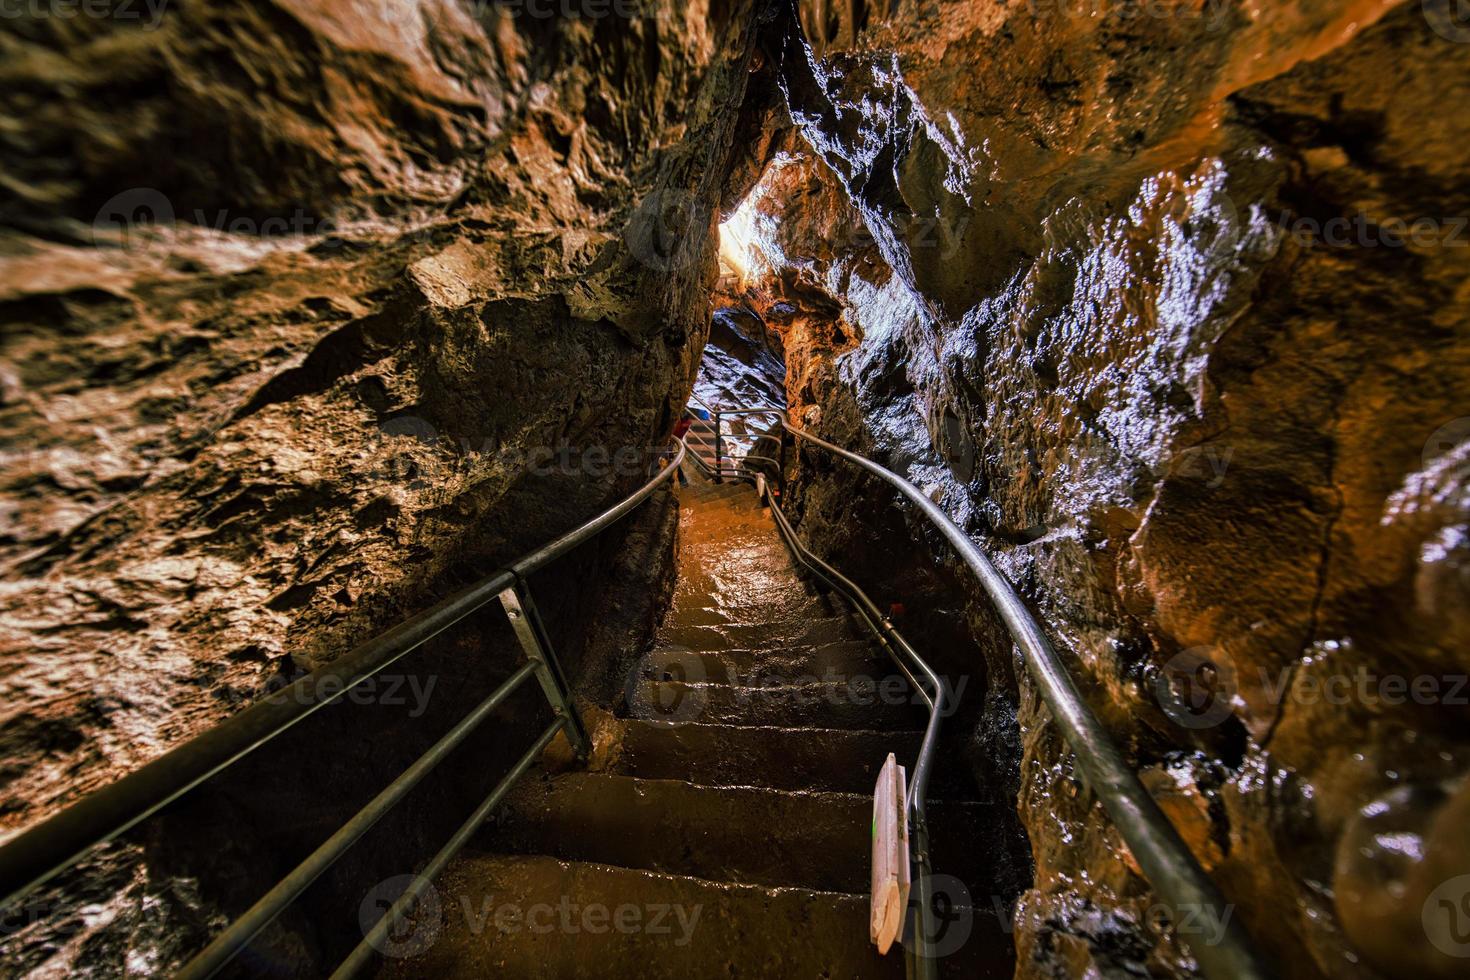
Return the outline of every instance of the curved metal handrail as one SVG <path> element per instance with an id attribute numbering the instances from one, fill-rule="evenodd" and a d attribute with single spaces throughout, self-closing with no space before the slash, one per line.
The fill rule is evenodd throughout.
<path id="1" fill-rule="evenodd" d="M 878 638 L 911 685 L 924 699 L 929 708 L 929 716 L 907 789 L 906 811 L 910 830 L 910 856 L 918 871 L 911 880 L 916 892 L 910 896 L 919 917 L 915 930 L 919 940 L 905 943 L 905 951 L 910 963 L 909 980 L 936 980 L 938 973 L 935 957 L 928 955 L 927 941 L 936 934 L 931 890 L 933 869 L 931 860 L 926 805 L 929 776 L 936 749 L 940 722 L 950 706 L 948 692 L 942 680 L 880 611 L 862 589 L 812 552 L 795 532 L 764 481 L 759 481 L 780 533 L 799 561 L 851 603 L 869 628 Z M 919 667 L 930 687 L 926 688 L 904 663 L 904 657 Z"/>
<path id="2" fill-rule="evenodd" d="M 512 563 L 507 569 L 520 576 L 528 575 L 595 536 L 625 516 L 647 499 L 659 486 L 673 475 L 686 456 L 688 446 L 680 439 L 678 450 L 667 465 L 641 487 L 612 507 L 578 527 Z"/>
<path id="3" fill-rule="evenodd" d="M 0 908 L 69 868 L 93 848 L 107 843 L 482 607 L 500 598 L 529 660 L 264 897 L 184 968 L 182 976 L 207 976 L 222 966 L 463 740 L 506 697 L 535 675 L 558 717 L 532 749 L 503 780 L 466 826 L 430 864 L 447 862 L 496 802 L 558 731 L 564 730 L 580 753 L 587 748 L 587 737 L 524 583 L 525 577 L 600 533 L 642 503 L 679 468 L 689 451 L 682 439 L 670 462 L 638 489 L 592 519 L 345 654 L 330 665 L 306 675 L 138 769 L 86 797 L 0 846 Z M 350 961 L 360 965 L 373 949 L 356 949 Z M 403 912 L 397 903 L 388 916 Z"/>
<path id="4" fill-rule="evenodd" d="M 1214 942 L 1193 942 L 1181 936 L 1211 980 L 1264 980 L 1271 976 L 1240 921 L 1180 835 L 1125 760 L 1120 748 L 1082 697 L 1068 671 L 1041 628 L 1008 581 L 976 545 L 940 507 L 911 482 L 879 464 L 793 426 L 786 411 L 760 407 L 756 409 L 720 409 L 721 414 L 778 414 L 782 430 L 857 464 L 896 488 L 933 523 L 979 580 L 1022 653 L 1027 668 L 1075 756 L 1088 786 L 1096 793 L 1149 882 L 1176 914 L 1175 921 L 1197 921 L 1207 915 Z"/>
<path id="5" fill-rule="evenodd" d="M 689 400 L 694 402 L 713 415 L 716 410 L 696 394 L 692 390 L 689 397 Z"/>
<path id="6" fill-rule="evenodd" d="M 780 480 L 783 470 L 778 460 L 762 455 L 748 454 L 732 459 L 737 465 L 725 475 L 752 481 L 770 509 L 778 531 L 797 561 L 847 600 L 913 688 L 929 707 L 929 716 L 906 792 L 906 812 L 909 825 L 910 859 L 917 869 L 912 881 L 915 891 L 909 898 L 918 911 L 917 935 L 927 938 L 936 934 L 931 889 L 932 869 L 926 811 L 927 788 L 941 720 L 950 707 L 948 692 L 942 680 L 858 585 L 811 551 L 795 532 L 776 498 L 776 487 L 750 470 L 751 461 L 769 466 Z M 904 942 L 910 980 L 937 980 L 937 962 L 927 953 L 922 940 Z M 924 677 L 922 682 L 909 666 L 913 663 Z"/>

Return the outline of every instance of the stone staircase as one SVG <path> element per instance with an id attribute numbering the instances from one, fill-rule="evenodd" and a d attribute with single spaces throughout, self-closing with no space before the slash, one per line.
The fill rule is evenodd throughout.
<path id="1" fill-rule="evenodd" d="M 884 654 L 847 615 L 804 583 L 749 485 L 697 483 L 681 489 L 679 578 L 668 618 L 629 682 L 624 704 L 595 727 L 593 759 L 587 769 L 550 767 L 522 781 L 477 840 L 435 883 L 441 911 L 436 923 L 415 922 L 421 953 L 385 963 L 387 976 L 624 977 L 793 977 L 856 978 L 904 976 L 902 949 L 881 958 L 868 940 L 871 797 L 878 770 L 889 751 L 911 766 L 927 716 Z M 992 804 L 965 801 L 961 767 L 939 761 L 929 807 L 936 869 L 960 879 L 985 907 L 949 909 L 967 935 L 950 937 L 941 966 L 945 976 L 1009 977 L 1013 963 L 1010 942 L 988 914 L 986 825 L 998 823 Z"/>

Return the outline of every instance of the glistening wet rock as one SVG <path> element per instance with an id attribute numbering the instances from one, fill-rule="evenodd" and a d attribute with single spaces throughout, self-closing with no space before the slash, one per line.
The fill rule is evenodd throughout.
<path id="1" fill-rule="evenodd" d="M 906 297 L 901 305 L 870 289 L 824 289 L 838 307 L 786 336 L 832 336 L 812 351 L 823 383 L 788 391 L 815 432 L 904 472 L 986 547 L 1045 624 L 1088 700 L 1130 755 L 1269 958 L 1302 977 L 1408 977 L 1443 961 L 1420 922 L 1428 889 L 1469 871 L 1458 848 L 1440 838 L 1382 879 L 1351 855 L 1365 805 L 1402 787 L 1462 784 L 1470 757 L 1456 685 L 1467 671 L 1457 610 L 1466 606 L 1463 390 L 1470 373 L 1464 305 L 1465 118 L 1443 110 L 1446 91 L 1461 91 L 1470 53 L 1429 4 L 1300 2 L 1261 11 L 1214 5 L 936 4 L 920 9 L 809 4 L 767 38 L 794 123 L 868 233 L 864 242 L 816 231 L 804 255 L 775 262 L 766 287 L 852 267 L 876 249 Z M 977 738 L 1021 737 L 1020 806 L 1037 868 L 1016 927 L 1022 975 L 1193 975 L 1189 944 L 1209 939 L 1167 927 L 1112 825 L 1074 779 L 1074 763 L 973 582 L 961 569 L 948 579 L 960 589 L 991 685 Z M 852 521 L 887 527 L 873 551 L 914 556 L 905 568 L 874 566 L 875 580 L 900 588 L 920 577 L 933 537 L 880 486 L 814 452 L 801 459 L 794 502 L 811 537 L 836 557 L 865 560 Z M 770 241 L 794 236 L 808 198 L 793 197 Z M 1420 944 L 1429 961 L 1388 955 L 1388 935 Z M 814 374 L 791 361 L 793 380 Z"/>
<path id="2" fill-rule="evenodd" d="M 309 1 L 224 8 L 169 5 L 153 20 L 41 17 L 16 21 L 5 39 L 3 238 L 0 359 L 0 529 L 5 830 L 19 831 L 474 578 L 575 525 L 642 482 L 684 402 L 704 343 L 716 266 L 713 234 L 752 53 L 753 5 L 641 4 L 634 19 L 580 11 L 542 19 L 519 7 L 438 2 L 348 6 Z M 137 955 L 168 971 L 186 950 L 152 940 L 60 943 L 44 921 L 5 940 L 29 967 L 119 969 Z M 161 903 L 175 934 L 197 936 L 254 896 L 261 882 L 236 880 L 228 895 Z M 319 785 L 339 808 L 382 781 L 402 755 L 384 746 L 377 763 Z M 599 580 L 562 568 L 551 579 L 565 591 L 590 590 L 574 628 L 592 619 Z M 141 870 L 119 902 L 131 908 L 154 902 L 160 883 Z M 317 973 L 320 935 L 281 954 L 293 967 Z M 224 860 L 248 868 L 271 838 L 268 826 Z M 488 637 L 483 655 L 509 665 L 519 652 Z"/>

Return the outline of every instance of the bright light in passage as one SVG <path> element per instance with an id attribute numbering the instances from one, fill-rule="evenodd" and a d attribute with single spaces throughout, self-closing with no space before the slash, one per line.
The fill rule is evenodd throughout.
<path id="1" fill-rule="evenodd" d="M 756 206 L 757 194 L 750 194 L 741 204 L 733 215 L 719 227 L 721 261 L 742 281 L 748 278 L 753 268 L 758 250 L 755 239 Z"/>

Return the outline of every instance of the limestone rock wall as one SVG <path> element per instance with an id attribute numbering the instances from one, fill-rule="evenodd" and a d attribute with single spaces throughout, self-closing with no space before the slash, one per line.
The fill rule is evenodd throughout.
<path id="1" fill-rule="evenodd" d="M 809 188 L 816 261 L 780 260 L 769 282 L 822 282 L 830 305 L 790 303 L 810 324 L 786 335 L 791 398 L 813 430 L 905 471 L 986 547 L 1040 616 L 1086 694 L 1283 976 L 1343 978 L 1458 976 L 1464 962 L 1441 910 L 1470 892 L 1464 835 L 1451 829 L 1469 798 L 1465 634 L 1469 345 L 1464 299 L 1470 262 L 1463 147 L 1470 121 L 1455 102 L 1470 83 L 1470 50 L 1442 4 L 1303 1 L 1260 8 L 1210 3 L 1038 3 L 805 4 L 766 40 L 806 149 L 829 173 L 801 165 L 781 180 Z M 1195 966 L 1095 801 L 1072 777 L 1074 762 L 973 586 L 963 600 L 989 687 L 977 736 L 993 779 L 1015 778 L 1036 877 L 1013 913 L 1021 977 L 1192 975 Z M 892 500 L 847 469 L 807 456 L 799 465 L 795 506 L 811 510 L 810 535 L 852 549 L 828 514 L 886 515 Z M 833 232 L 823 182 L 839 189 L 868 239 Z M 859 273 L 874 251 L 893 272 L 890 291 L 881 272 Z M 933 541 L 910 519 L 916 565 Z"/>
<path id="2" fill-rule="evenodd" d="M 282 3 L 129 5 L 141 18 L 44 16 L 12 23 L 1 40 L 0 149 L 0 438 L 0 827 L 11 834 L 161 753 L 281 684 L 591 515 L 643 481 L 685 400 L 705 341 L 716 268 L 714 230 L 749 72 L 756 9 L 746 2 L 595 4 L 543 19 L 522 5 L 425 0 L 363 5 L 291 0 Z M 89 948 L 86 928 L 61 943 L 37 925 L 8 948 L 51 970 L 145 954 L 122 945 Z M 549 573 L 578 598 L 562 603 L 586 618 L 602 585 L 587 564 Z M 499 668 L 519 656 L 502 635 L 483 634 Z M 384 746 L 372 769 L 355 770 L 378 786 L 397 750 Z M 160 970 L 186 949 L 151 947 Z M 209 894 L 195 904 L 197 926 L 212 915 Z M 237 903 L 260 884 L 234 881 Z"/>

